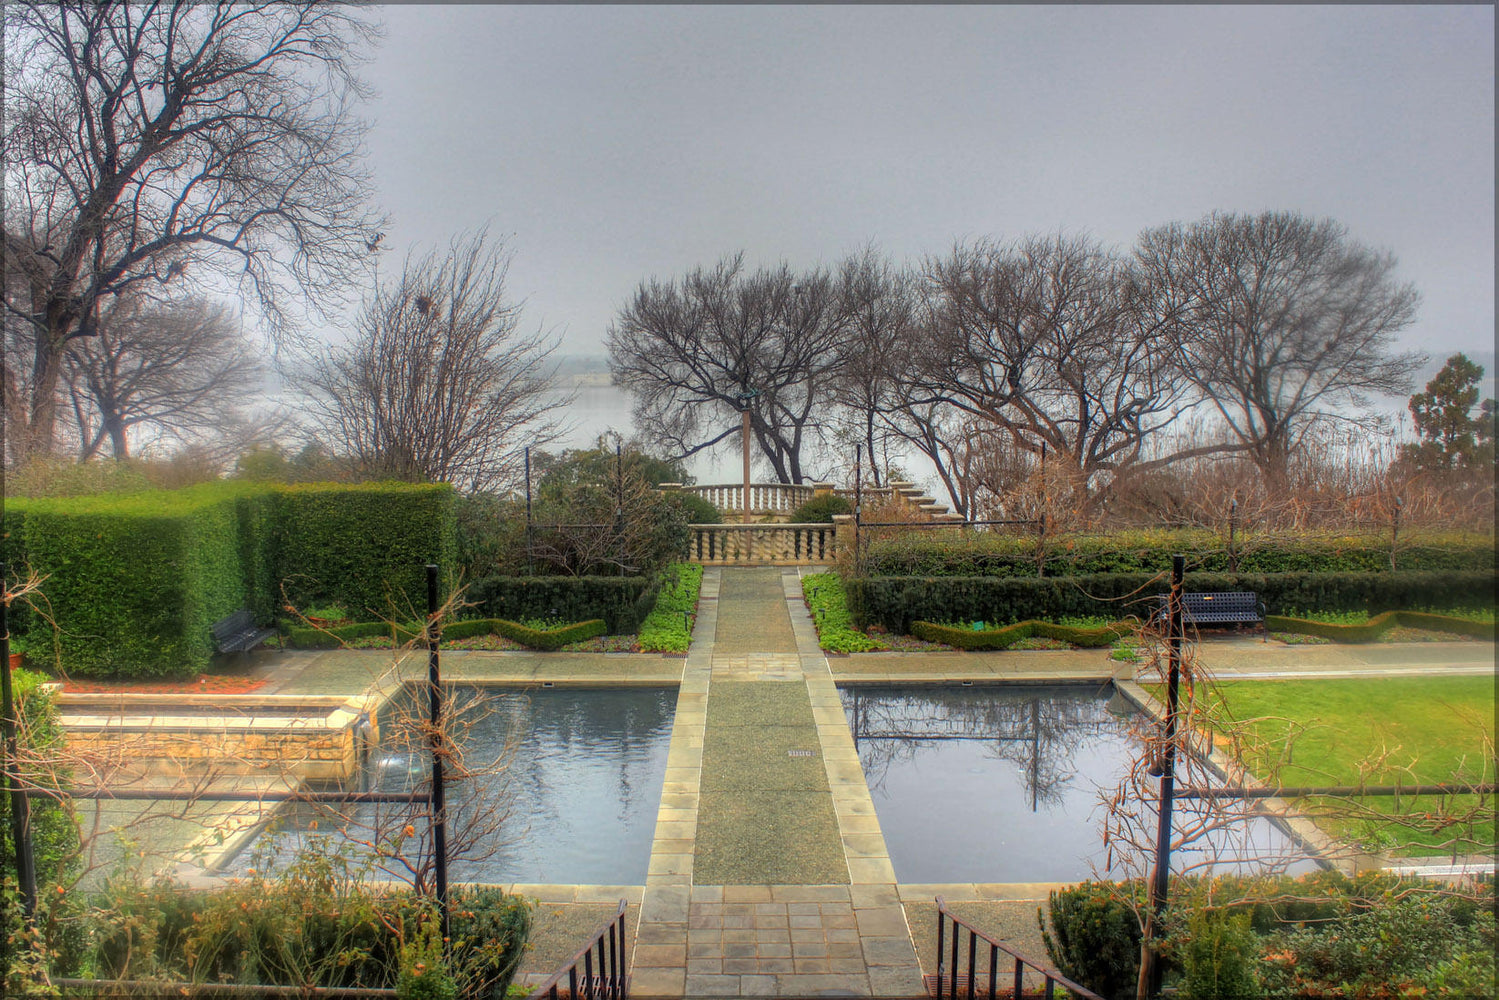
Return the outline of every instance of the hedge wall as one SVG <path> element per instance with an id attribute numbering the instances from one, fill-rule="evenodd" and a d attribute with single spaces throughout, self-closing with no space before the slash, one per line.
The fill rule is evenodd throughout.
<path id="1" fill-rule="evenodd" d="M 221 487 L 203 487 L 174 492 L 27 502 L 21 505 L 26 556 L 32 567 L 48 577 L 42 589 L 56 623 L 64 668 L 85 676 L 133 676 L 192 675 L 205 669 L 213 652 L 211 624 L 241 607 L 245 596 L 234 493 Z M 26 633 L 31 648 L 42 658 L 52 648 L 53 630 L 40 616 L 33 616 Z"/>
<path id="2" fill-rule="evenodd" d="M 847 581 L 849 602 L 859 625 L 879 624 L 905 635 L 914 621 L 954 622 L 979 620 L 1000 623 L 1071 616 L 1101 615 L 1117 619 L 1132 615 L 1143 617 L 1154 607 L 1155 595 L 1166 591 L 1168 585 L 1161 574 L 1118 574 L 1060 577 L 863 577 Z M 1288 608 L 1330 611 L 1476 607 L 1493 607 L 1496 577 L 1490 570 L 1453 572 L 1317 573 L 1252 574 L 1188 573 L 1186 580 L 1187 591 L 1255 591 L 1272 614 Z"/>
<path id="3" fill-rule="evenodd" d="M 1042 576 L 1076 576 L 1106 573 L 1151 573 L 1168 564 L 1175 553 L 1186 553 L 1191 572 L 1231 572 L 1226 535 L 1206 530 L 1159 530 L 1120 531 L 1101 535 L 1057 535 L 1046 539 Z M 861 571 L 868 576 L 1037 576 L 1037 556 L 1035 535 L 963 532 L 954 531 L 912 534 L 868 544 L 862 556 Z M 1238 573 L 1388 572 L 1391 548 L 1388 534 L 1304 533 L 1238 536 L 1235 547 Z M 1428 532 L 1404 537 L 1395 552 L 1400 571 L 1450 571 L 1495 569 L 1495 550 L 1493 536 Z"/>
<path id="4" fill-rule="evenodd" d="M 425 563 L 436 561 L 451 578 L 454 554 L 453 495 L 450 487 L 383 484 L 270 487 L 247 483 L 216 483 L 183 490 L 7 502 L 3 522 L 7 573 L 14 579 L 30 567 L 47 576 L 42 592 L 58 625 L 63 669 L 82 676 L 192 676 L 206 669 L 214 652 L 211 624 L 247 605 L 258 623 L 270 624 L 288 597 L 300 607 L 337 601 L 357 613 L 390 614 L 392 593 L 402 611 L 425 610 Z M 19 610 L 12 631 L 25 635 L 37 658 L 50 658 L 54 633 L 45 620 Z"/>
<path id="5" fill-rule="evenodd" d="M 350 485 L 310 484 L 278 487 L 275 492 L 274 538 L 275 578 L 280 584 L 278 603 L 290 603 L 299 608 L 337 603 L 348 609 L 352 617 L 408 620 L 424 616 L 426 608 L 425 564 L 434 562 L 444 569 L 443 589 L 450 587 L 455 555 L 455 497 L 450 486 L 375 483 Z"/>
<path id="6" fill-rule="evenodd" d="M 609 635 L 633 634 L 652 609 L 661 583 L 659 577 L 496 577 L 483 578 L 470 586 L 465 598 L 475 606 L 465 609 L 472 617 L 514 619 L 558 617 L 573 621 L 602 618 Z"/>

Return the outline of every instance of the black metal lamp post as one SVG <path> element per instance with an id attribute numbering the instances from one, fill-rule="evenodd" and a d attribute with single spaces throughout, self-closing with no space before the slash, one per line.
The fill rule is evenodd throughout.
<path id="1" fill-rule="evenodd" d="M 1159 934 L 1168 896 L 1177 721 L 1179 706 L 1179 687 L 1183 625 L 1182 595 L 1185 557 L 1179 554 L 1173 556 L 1171 586 L 1168 598 L 1169 619 L 1167 712 L 1164 722 L 1164 746 L 1159 762 L 1161 779 L 1155 864 L 1150 892 L 1150 910 L 1146 935 L 1151 948 L 1155 948 L 1154 938 Z M 1151 957 L 1147 995 L 1158 995 L 1160 987 L 1162 967 L 1158 957 Z"/>
<path id="2" fill-rule="evenodd" d="M 441 933 L 446 951 L 450 936 L 443 766 L 444 738 L 441 725 L 442 699 L 439 656 L 438 565 L 426 564 L 428 610 L 427 638 L 428 642 L 428 685 L 431 731 L 432 769 L 431 805 L 434 852 L 434 881 Z"/>
<path id="3" fill-rule="evenodd" d="M 17 719 L 9 659 L 8 601 L 0 600 L 0 711 L 3 715 L 3 738 L 4 756 L 0 768 L 9 787 L 11 833 L 15 858 L 16 872 L 24 918 L 28 924 L 34 919 L 37 895 L 35 867 L 30 833 L 29 798 L 20 786 L 18 759 Z M 5 566 L 0 563 L 0 588 L 4 588 Z"/>

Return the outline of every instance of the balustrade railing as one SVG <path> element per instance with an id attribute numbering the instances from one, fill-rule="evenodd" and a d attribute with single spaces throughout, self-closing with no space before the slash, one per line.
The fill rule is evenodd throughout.
<path id="1" fill-rule="evenodd" d="M 690 526 L 689 561 L 709 565 L 801 565 L 831 562 L 836 556 L 836 530 L 831 523 L 789 524 L 699 524 Z"/>
<path id="2" fill-rule="evenodd" d="M 1027 958 L 1006 944 L 972 927 L 948 910 L 944 898 L 939 896 L 937 900 L 937 970 L 935 976 L 927 976 L 929 988 L 937 998 L 977 997 L 984 996 L 992 1000 L 1001 996 L 1017 1000 L 1027 993 L 1054 997 L 1058 984 L 1071 996 L 1091 1000 L 1103 1000 L 1098 995 L 1066 978 L 1058 971 Z M 1042 987 L 1028 986 L 1027 979 L 1034 983 L 1036 977 L 1042 980 Z M 1001 976 L 1009 980 L 1004 987 L 1000 987 Z"/>
<path id="3" fill-rule="evenodd" d="M 616 915 L 599 929 L 588 941 L 563 967 L 528 995 L 535 997 L 544 997 L 554 1000 L 561 998 L 611 1000 L 628 997 L 628 954 L 626 950 L 625 929 L 627 901 L 622 899 Z"/>
<path id="4" fill-rule="evenodd" d="M 751 484 L 749 496 L 751 514 L 767 515 L 788 514 L 812 499 L 814 488 L 809 485 L 774 483 Z M 744 484 L 721 484 L 717 485 L 697 485 L 680 487 L 681 491 L 699 496 L 711 503 L 722 513 L 744 512 Z"/>

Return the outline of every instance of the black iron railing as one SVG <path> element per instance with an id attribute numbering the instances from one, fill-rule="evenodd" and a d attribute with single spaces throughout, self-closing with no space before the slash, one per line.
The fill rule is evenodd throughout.
<path id="1" fill-rule="evenodd" d="M 626 949 L 625 926 L 627 901 L 622 899 L 616 915 L 603 925 L 583 947 L 558 971 L 528 995 L 535 997 L 544 997 L 555 1000 L 565 996 L 577 1000 L 581 998 L 604 1000 L 622 999 L 628 996 L 628 958 Z"/>
<path id="2" fill-rule="evenodd" d="M 1090 1000 L 1103 1000 L 1098 995 L 1068 979 L 1056 970 L 1032 961 L 1010 947 L 966 923 L 948 909 L 943 897 L 936 898 L 937 914 L 937 969 L 935 977 L 928 977 L 929 987 L 937 998 L 977 997 L 985 996 L 992 1000 L 998 997 L 1019 998 L 1025 994 L 1025 969 L 1030 969 L 1044 980 L 1044 996 L 1052 998 L 1059 984 L 1072 996 Z M 1002 976 L 1010 981 L 1002 986 L 1000 980 Z"/>

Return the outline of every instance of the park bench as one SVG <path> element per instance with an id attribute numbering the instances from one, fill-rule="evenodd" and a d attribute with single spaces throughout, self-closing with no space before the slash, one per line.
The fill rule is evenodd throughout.
<path id="1" fill-rule="evenodd" d="M 247 653 L 266 640 L 277 634 L 276 629 L 256 626 L 248 608 L 241 609 L 213 624 L 212 630 L 216 646 L 220 653 Z"/>
<path id="2" fill-rule="evenodd" d="M 1183 593 L 1183 615 L 1186 624 L 1199 627 L 1208 626 L 1264 626 L 1266 609 L 1264 604 L 1254 592 L 1213 592 L 1209 593 Z M 1158 616 L 1164 620 L 1169 614 L 1169 595 L 1160 594 Z"/>

